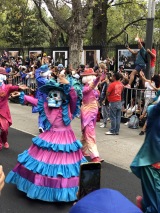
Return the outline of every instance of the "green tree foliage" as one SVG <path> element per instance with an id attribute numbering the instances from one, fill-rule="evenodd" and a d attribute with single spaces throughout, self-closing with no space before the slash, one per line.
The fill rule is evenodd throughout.
<path id="1" fill-rule="evenodd" d="M 37 16 L 37 12 L 36 8 L 33 8 L 29 7 L 28 1 L 24 0 L 14 0 L 10 1 L 6 1 L 5 10 L 1 13 L 3 17 L 3 24 L 2 22 L 3 27 L 0 36 L 5 46 L 21 48 L 28 47 L 32 47 L 48 45 L 49 44 L 50 34 L 48 28 L 45 27 L 42 23 Z"/>
<path id="2" fill-rule="evenodd" d="M 137 0 L 98 0 L 95 4 L 93 10 L 93 24 L 92 33 L 93 43 L 96 44 L 102 45 L 103 49 L 102 56 L 106 57 L 108 45 L 113 44 L 123 44 L 124 42 L 124 36 L 126 35 L 123 30 L 126 30 L 127 33 L 129 33 L 129 41 L 133 41 L 138 31 L 140 33 L 143 38 L 145 30 L 144 29 L 146 21 L 146 2 Z"/>

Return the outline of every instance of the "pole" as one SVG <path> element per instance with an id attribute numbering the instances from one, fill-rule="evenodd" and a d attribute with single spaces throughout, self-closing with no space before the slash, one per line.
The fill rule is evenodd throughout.
<path id="1" fill-rule="evenodd" d="M 146 51 L 148 49 L 152 50 L 153 34 L 154 21 L 155 11 L 155 0 L 149 0 L 148 3 L 148 15 L 146 29 L 146 38 L 145 47 Z M 151 59 L 149 53 L 148 56 L 148 62 L 146 66 L 146 71 L 145 75 L 147 79 L 151 79 L 150 70 L 150 61 Z"/>

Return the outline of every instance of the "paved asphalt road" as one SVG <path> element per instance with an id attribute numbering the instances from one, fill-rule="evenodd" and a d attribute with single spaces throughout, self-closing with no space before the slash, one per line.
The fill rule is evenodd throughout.
<path id="1" fill-rule="evenodd" d="M 46 212 L 55 213 L 67 213 L 73 203 L 49 203 L 30 199 L 25 196 L 25 194 L 17 190 L 15 186 L 11 184 L 6 184 L 2 192 L 0 199 L 0 213 L 42 213 Z M 102 170 L 101 187 L 105 187 L 115 189 L 119 191 L 129 199 L 135 203 L 135 198 L 137 194 L 141 194 L 141 186 L 139 180 L 131 173 L 126 170 L 120 168 L 104 162 L 102 165 Z M 10 150 L 5 150 L 3 149 L 0 153 L 0 162 L 4 167 L 5 175 L 14 167 L 16 163 L 17 155 L 22 152 L 26 149 L 28 149 L 31 144 L 31 139 L 33 136 L 18 130 L 11 128 L 9 130 L 9 136 Z"/>

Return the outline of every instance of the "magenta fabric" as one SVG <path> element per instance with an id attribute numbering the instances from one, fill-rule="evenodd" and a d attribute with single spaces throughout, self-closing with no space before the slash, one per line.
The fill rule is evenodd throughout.
<path id="1" fill-rule="evenodd" d="M 82 158 L 83 156 L 81 150 L 79 150 L 75 152 L 68 153 L 64 152 L 57 152 L 45 150 L 34 145 L 32 145 L 29 149 L 29 155 L 33 157 L 35 159 L 42 162 L 50 164 L 68 164 L 73 164 L 79 162 Z"/>
<path id="2" fill-rule="evenodd" d="M 37 106 L 38 102 L 38 99 L 35 98 L 31 96 L 25 95 L 24 98 L 24 103 L 26 104 L 28 102 L 32 104 L 33 106 Z"/>
<path id="3" fill-rule="evenodd" d="M 58 128 L 51 128 L 50 131 L 46 131 L 46 132 L 40 134 L 39 138 L 43 139 L 44 140 L 49 143 L 60 144 L 71 144 L 76 141 L 76 139 L 75 135 L 72 130 L 70 126 L 67 126 L 66 131 L 64 131 L 65 129 L 65 127 L 60 128 L 56 127 Z"/>
<path id="4" fill-rule="evenodd" d="M 0 115 L 6 119 L 9 123 L 9 127 L 12 123 L 12 120 L 10 112 L 8 103 L 8 99 L 10 94 L 11 93 L 15 91 L 18 91 L 19 87 L 20 86 L 13 86 L 10 84 L 7 85 L 3 84 L 0 88 Z"/>
<path id="5" fill-rule="evenodd" d="M 77 98 L 77 94 L 74 88 L 72 87 L 70 91 L 70 111 L 72 115 L 75 111 L 76 109 Z"/>
<path id="6" fill-rule="evenodd" d="M 27 170 L 24 166 L 18 163 L 14 169 L 13 171 L 18 174 L 22 177 L 28 180 L 38 186 L 41 186 L 53 188 L 71 188 L 77 186 L 79 182 L 79 177 L 73 177 L 69 178 L 57 177 L 59 178 L 43 176 L 39 174 L 36 174 L 31 171 Z"/>
<path id="7" fill-rule="evenodd" d="M 8 134 L 9 123 L 5 118 L 0 115 L 0 127 L 1 131 L 0 138 L 0 144 L 7 142 L 7 138 Z"/>

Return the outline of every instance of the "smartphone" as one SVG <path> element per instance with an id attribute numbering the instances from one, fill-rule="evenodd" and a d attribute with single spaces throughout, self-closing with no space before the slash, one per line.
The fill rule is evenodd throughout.
<path id="1" fill-rule="evenodd" d="M 88 163 L 81 164 L 80 168 L 80 172 L 79 185 L 78 199 L 80 199 L 91 192 L 95 190 L 100 189 L 101 170 L 101 163 L 92 163 L 88 162 Z"/>

